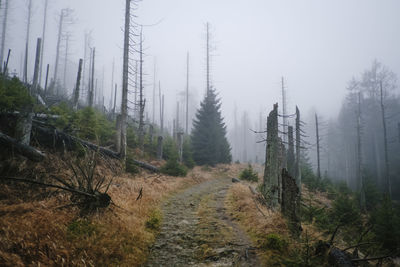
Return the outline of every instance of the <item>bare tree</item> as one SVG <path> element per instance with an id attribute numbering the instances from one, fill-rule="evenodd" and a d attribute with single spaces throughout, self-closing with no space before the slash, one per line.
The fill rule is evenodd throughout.
<path id="1" fill-rule="evenodd" d="M 78 107 L 78 102 L 80 93 L 80 89 L 81 75 L 82 71 L 83 59 L 79 59 L 79 63 L 77 77 L 75 89 L 74 94 L 74 99 L 73 106 L 76 111 Z"/>
<path id="2" fill-rule="evenodd" d="M 2 32 L 1 44 L 0 59 L 0 70 L 3 66 L 4 57 L 5 47 L 5 43 L 7 27 L 8 18 L 9 2 L 11 0 L 5 0 L 4 15 L 3 19 Z"/>
<path id="3" fill-rule="evenodd" d="M 380 90 L 380 102 L 382 117 L 383 134 L 384 140 L 384 145 L 385 165 L 385 169 L 386 187 L 386 191 L 389 195 L 391 198 L 392 194 L 391 184 L 389 166 L 388 149 L 387 130 L 385 114 L 385 109 L 383 92 L 383 88 L 382 81 L 379 82 Z"/>
<path id="4" fill-rule="evenodd" d="M 71 22 L 71 17 L 73 10 L 71 9 L 66 8 L 61 10 L 59 17 L 58 34 L 57 38 L 56 53 L 53 81 L 55 83 L 57 83 L 58 77 L 58 70 L 60 57 L 61 43 L 64 30 L 65 30 L 66 24 Z M 57 89 L 57 94 L 59 94 L 59 92 Z"/>
<path id="5" fill-rule="evenodd" d="M 27 27 L 26 38 L 25 54 L 24 61 L 24 65 L 23 80 L 26 84 L 28 81 L 28 77 L 27 79 L 28 73 L 28 57 L 29 47 L 30 29 L 31 25 L 32 9 L 32 0 L 29 0 L 28 7 Z"/>
<path id="6" fill-rule="evenodd" d="M 318 117 L 316 113 L 315 115 L 315 119 L 316 131 L 316 135 L 317 153 L 317 179 L 320 180 L 321 180 L 321 176 L 320 161 L 320 139 L 319 130 Z"/>
<path id="7" fill-rule="evenodd" d="M 128 88 L 129 60 L 130 38 L 130 25 L 131 13 L 130 15 L 131 9 L 131 0 L 126 0 L 125 13 L 125 20 L 124 39 L 123 62 L 123 68 L 122 91 L 121 115 L 121 156 L 125 163 L 126 157 L 126 151 L 127 141 L 126 137 L 128 110 Z"/>
<path id="8" fill-rule="evenodd" d="M 143 91 L 144 87 L 143 86 L 143 27 L 141 27 L 140 32 L 140 43 L 139 58 L 140 56 L 139 65 L 139 116 L 139 129 L 138 127 L 139 135 L 139 146 L 142 150 L 143 152 L 144 144 L 144 116 L 145 102 Z"/>
<path id="9" fill-rule="evenodd" d="M 187 136 L 188 134 L 189 130 L 189 51 L 187 54 L 187 64 L 186 81 L 186 116 L 186 123 L 185 132 Z"/>
<path id="10" fill-rule="evenodd" d="M 45 36 L 46 30 L 47 16 L 48 4 L 48 0 L 45 0 L 44 7 L 44 16 L 43 21 L 42 36 L 42 40 L 41 57 L 40 62 L 39 79 L 39 87 L 41 84 L 42 76 L 43 60 L 44 52 Z"/>

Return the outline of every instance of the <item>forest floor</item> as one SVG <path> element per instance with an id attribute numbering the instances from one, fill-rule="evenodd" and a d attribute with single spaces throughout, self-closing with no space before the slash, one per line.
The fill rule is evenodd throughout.
<path id="1" fill-rule="evenodd" d="M 231 177 L 220 177 L 190 187 L 187 189 L 172 196 L 162 205 L 163 221 L 159 234 L 154 245 L 152 246 L 149 258 L 146 266 L 260 266 L 259 262 L 257 258 L 255 249 L 246 233 L 235 223 L 229 214 L 225 205 L 225 201 L 228 190 L 232 185 Z"/>

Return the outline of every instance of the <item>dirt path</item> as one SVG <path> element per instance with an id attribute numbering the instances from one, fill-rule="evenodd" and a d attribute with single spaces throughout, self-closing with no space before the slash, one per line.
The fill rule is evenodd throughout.
<path id="1" fill-rule="evenodd" d="M 255 266 L 259 266 L 255 253 L 251 246 L 251 242 L 244 232 L 232 221 L 226 213 L 224 202 L 227 191 L 231 184 L 231 180 L 227 178 L 221 178 L 208 181 L 190 188 L 171 197 L 162 207 L 163 213 L 163 223 L 157 240 L 151 249 L 151 253 L 146 266 Z"/>

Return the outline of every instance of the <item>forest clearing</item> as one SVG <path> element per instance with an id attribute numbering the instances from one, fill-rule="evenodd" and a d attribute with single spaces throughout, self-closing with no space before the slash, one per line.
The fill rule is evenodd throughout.
<path id="1" fill-rule="evenodd" d="M 397 76 L 400 72 L 399 1 L 390 0 L 380 3 L 374 0 L 349 2 L 344 0 L 320 2 L 309 0 L 290 3 L 252 0 L 246 4 L 242 1 L 152 0 L 85 1 L 73 0 L 0 0 L 0 266 L 339 266 L 400 266 L 400 94 Z"/>

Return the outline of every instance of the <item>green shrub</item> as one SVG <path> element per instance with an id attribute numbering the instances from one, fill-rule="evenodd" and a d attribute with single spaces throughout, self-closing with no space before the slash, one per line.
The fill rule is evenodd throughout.
<path id="1" fill-rule="evenodd" d="M 161 225 L 161 221 L 162 217 L 160 212 L 158 210 L 154 210 L 150 215 L 150 216 L 146 222 L 145 221 L 145 225 L 147 229 L 155 231 L 159 230 L 159 229 Z"/>
<path id="2" fill-rule="evenodd" d="M 254 182 L 258 182 L 258 175 L 253 169 L 250 163 L 248 166 L 249 167 L 245 169 L 240 173 L 239 177 L 241 180 L 245 180 Z"/>
<path id="3" fill-rule="evenodd" d="M 264 241 L 261 245 L 262 248 L 265 249 L 276 250 L 281 252 L 287 249 L 288 245 L 286 241 L 280 235 L 273 233 L 271 233 L 267 235 Z"/>
<path id="4" fill-rule="evenodd" d="M 170 136 L 166 136 L 163 141 L 163 159 L 168 160 L 172 158 L 178 159 L 178 152 L 176 144 L 174 140 Z"/>
<path id="5" fill-rule="evenodd" d="M 373 226 L 373 232 L 377 241 L 381 244 L 383 249 L 382 253 L 389 253 L 394 251 L 400 247 L 400 208 L 395 206 L 392 201 L 388 196 L 385 196 L 382 201 L 380 206 L 373 211 L 371 215 L 370 222 Z"/>
<path id="6" fill-rule="evenodd" d="M 24 109 L 30 106 L 33 106 L 34 100 L 30 95 L 28 90 L 25 86 L 19 79 L 15 77 L 11 79 L 5 79 L 4 76 L 0 75 L 0 112 L 10 112 L 19 110 Z"/>
<path id="7" fill-rule="evenodd" d="M 183 177 L 187 175 L 187 171 L 186 167 L 181 164 L 177 161 L 177 158 L 171 157 L 166 163 L 166 164 L 161 167 L 160 170 L 163 173 L 167 175 L 174 176 L 181 176 Z"/>
<path id="8" fill-rule="evenodd" d="M 194 159 L 193 161 L 192 147 L 191 149 L 190 138 L 188 137 L 184 139 L 183 145 L 183 149 L 182 154 L 183 162 L 186 167 L 190 169 L 194 168 L 195 164 Z"/>

